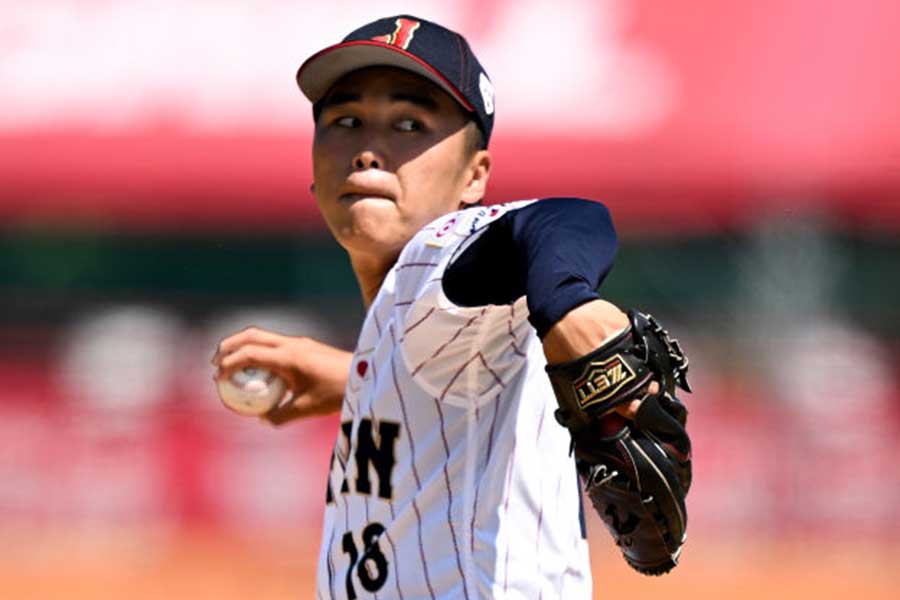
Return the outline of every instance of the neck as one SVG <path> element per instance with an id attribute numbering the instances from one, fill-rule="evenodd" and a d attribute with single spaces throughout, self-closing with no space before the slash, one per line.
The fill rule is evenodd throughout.
<path id="1" fill-rule="evenodd" d="M 351 254 L 350 259 L 352 268 L 357 279 L 365 308 L 368 309 L 375 298 L 383 283 L 385 277 L 396 261 L 397 256 L 393 256 L 387 259 L 370 255 L 355 255 Z"/>

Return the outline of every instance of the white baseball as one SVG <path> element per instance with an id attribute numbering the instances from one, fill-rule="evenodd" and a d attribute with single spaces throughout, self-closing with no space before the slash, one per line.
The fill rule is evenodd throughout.
<path id="1" fill-rule="evenodd" d="M 246 367 L 233 373 L 231 377 L 226 379 L 220 379 L 217 383 L 218 393 L 221 400 L 228 408 L 244 416 L 259 416 L 268 412 L 284 398 L 287 388 L 285 381 L 280 377 L 265 369 Z"/>

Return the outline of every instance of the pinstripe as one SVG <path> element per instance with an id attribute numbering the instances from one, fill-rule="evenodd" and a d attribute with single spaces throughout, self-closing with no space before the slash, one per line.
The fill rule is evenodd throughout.
<path id="1" fill-rule="evenodd" d="M 377 367 L 374 361 L 370 361 L 369 367 L 372 371 L 373 381 L 372 387 L 377 389 L 378 375 Z M 371 409 L 371 402 L 370 407 Z M 373 418 L 374 421 L 374 415 Z"/>
<path id="2" fill-rule="evenodd" d="M 365 520 L 368 524 L 370 522 L 369 509 L 369 501 L 368 496 L 364 496 L 365 516 Z M 366 555 L 368 549 L 365 544 L 365 540 L 362 540 L 362 549 L 359 556 L 357 564 L 361 563 Z M 375 599 L 378 600 L 377 591 L 373 591 L 372 593 Z M 351 568 L 355 566 L 356 565 L 351 565 Z M 377 538 L 376 541 L 377 544 Z"/>
<path id="3" fill-rule="evenodd" d="M 420 325 L 426 320 L 434 313 L 435 309 L 434 306 L 428 310 L 424 316 L 414 323 L 412 324 L 404 330 L 404 334 L 408 333 Z"/>
<path id="4" fill-rule="evenodd" d="M 536 444 L 540 437 L 545 416 L 546 412 L 546 406 L 543 406 L 539 419 L 536 436 Z"/>
<path id="5" fill-rule="evenodd" d="M 512 327 L 514 316 L 514 310 L 513 305 L 510 305 L 510 315 L 507 321 L 507 326 L 508 334 L 511 339 L 510 346 L 513 350 L 515 354 L 522 357 L 526 357 L 526 354 L 520 350 L 517 344 L 518 341 Z"/>
<path id="6" fill-rule="evenodd" d="M 410 448 L 411 466 L 414 478 L 416 482 L 417 492 L 421 491 L 421 482 L 416 465 L 416 459 L 415 446 L 407 412 L 405 400 L 398 382 L 396 371 L 396 366 L 394 356 L 394 352 L 391 352 L 390 361 L 393 384 L 399 401 L 407 434 L 407 438 Z M 423 567 L 423 572 L 431 598 L 435 598 L 435 594 L 429 577 L 427 560 L 426 560 L 422 535 L 422 524 L 421 515 L 416 502 L 416 497 L 414 496 L 412 501 L 412 505 L 417 519 L 418 539 L 420 555 Z M 392 339 L 394 339 L 393 325 L 389 325 L 389 329 Z"/>
<path id="7" fill-rule="evenodd" d="M 391 547 L 393 559 L 395 578 L 395 583 L 397 590 L 398 597 L 401 600 L 404 598 L 400 585 L 399 562 L 395 545 L 387 529 L 384 534 L 384 535 Z M 396 520 L 396 516 L 394 506 L 392 501 L 388 501 L 392 522 Z"/>
<path id="8" fill-rule="evenodd" d="M 410 262 L 399 265 L 394 269 L 397 271 L 413 267 L 435 267 L 440 265 L 438 263 L 430 262 Z"/>
<path id="9" fill-rule="evenodd" d="M 369 401 L 369 414 L 372 425 L 373 431 L 380 431 L 380 425 L 376 426 L 378 422 L 374 413 L 373 402 Z M 373 388 L 377 388 L 378 382 L 378 375 L 374 362 L 371 363 L 372 375 L 372 384 Z M 395 571 L 397 565 L 396 554 L 392 540 L 388 537 L 386 528 L 384 534 L 391 546 L 392 550 L 392 561 L 395 566 Z M 364 495 L 366 522 L 370 522 L 369 507 L 369 497 Z M 390 506 L 393 520 L 393 507 L 391 501 L 387 500 Z M 377 600 L 377 591 L 373 591 L 373 597 Z M 365 553 L 365 540 L 363 540 L 364 551 Z M 397 583 L 399 593 L 399 580 Z M 402 598 L 402 592 L 400 597 Z"/>
<path id="10" fill-rule="evenodd" d="M 463 364 L 454 374 L 450 379 L 443 389 L 439 399 L 443 400 L 448 392 L 450 390 L 457 379 L 465 370 L 472 361 L 474 361 L 477 356 L 473 356 L 463 363 Z"/>
<path id="11" fill-rule="evenodd" d="M 557 484 L 555 493 L 554 498 L 556 501 L 554 510 L 558 510 L 560 497 L 560 491 L 563 478 L 561 473 L 557 473 Z M 540 534 L 541 530 L 539 524 L 538 531 L 538 540 L 536 543 L 536 553 L 539 546 Z M 540 590 L 538 600 L 541 600 L 543 596 L 543 585 Z M 540 570 L 540 553 L 537 554 L 538 560 L 538 567 Z"/>
<path id="12" fill-rule="evenodd" d="M 425 366 L 429 362 L 440 355 L 447 347 L 461 335 L 463 331 L 473 324 L 477 320 L 484 315 L 488 308 L 483 308 L 479 314 L 473 316 L 452 335 L 450 339 L 445 342 L 435 350 L 431 357 L 430 357 L 421 363 L 412 371 L 411 376 L 415 376 L 421 368 Z"/>
<path id="13" fill-rule="evenodd" d="M 395 582 L 397 593 L 397 597 L 401 600 L 404 598 L 400 585 L 399 564 L 395 545 L 387 530 L 383 534 L 391 547 L 391 551 L 393 560 L 395 576 Z M 391 510 L 392 514 L 392 519 L 394 518 L 393 511 L 393 506 Z"/>
<path id="14" fill-rule="evenodd" d="M 328 574 L 328 583 L 332 598 L 336 597 L 334 585 L 334 567 L 331 554 L 335 533 L 335 529 L 332 525 L 331 534 L 329 539 L 326 557 L 326 562 Z"/>
<path id="15" fill-rule="evenodd" d="M 535 552 L 537 567 L 537 572 L 541 574 L 540 559 L 540 546 L 541 534 L 543 515 L 544 501 L 543 486 L 542 486 L 539 512 L 538 515 L 535 539 Z"/>
<path id="16" fill-rule="evenodd" d="M 474 529 L 476 517 L 476 511 L 475 507 L 477 507 L 478 495 L 480 486 L 476 482 L 474 488 L 473 509 L 470 524 L 470 552 L 474 553 Z M 475 419 L 477 425 L 479 418 L 479 408 L 476 404 L 475 411 Z"/>
<path id="17" fill-rule="evenodd" d="M 343 404 L 347 408 L 349 413 L 350 413 L 351 417 L 355 418 L 355 411 L 351 404 L 348 396 L 345 396 Z M 350 391 L 354 393 L 358 392 L 360 388 L 353 389 L 352 384 L 350 387 Z"/>
<path id="18" fill-rule="evenodd" d="M 510 460 L 505 489 L 504 514 L 504 520 L 506 520 L 508 516 L 509 501 L 516 446 L 516 439 L 514 438 L 513 443 L 513 447 L 510 454 Z M 506 594 L 508 587 L 509 564 L 510 547 L 509 540 L 507 540 L 504 567 L 504 594 Z"/>
<path id="19" fill-rule="evenodd" d="M 476 475 L 480 444 L 478 437 L 478 424 L 479 410 L 477 404 L 467 407 L 465 416 L 466 434 L 464 449 L 463 496 L 463 515 L 461 520 L 462 540 L 462 548 L 465 576 L 465 582 L 475 582 L 476 578 L 473 572 L 475 565 L 472 549 L 471 530 L 465 525 L 474 521 L 475 508 L 474 497 L 477 492 Z"/>
<path id="20" fill-rule="evenodd" d="M 430 596 L 434 600 L 436 597 L 430 579 L 427 566 L 427 562 L 424 551 L 424 543 L 422 535 L 421 515 L 415 497 L 412 502 L 412 505 L 417 518 L 418 526 L 418 542 L 420 554 L 423 566 L 423 572 Z"/>
<path id="21" fill-rule="evenodd" d="M 439 416 L 441 436 L 447 459 L 444 463 L 443 468 L 444 477 L 448 498 L 447 518 L 455 553 L 457 567 L 463 583 L 464 596 L 468 599 L 469 597 L 465 575 L 461 562 L 460 552 L 458 544 L 452 516 L 453 494 L 449 476 L 448 467 L 450 460 L 450 451 L 446 435 L 446 427 L 443 412 L 439 400 L 435 399 L 434 402 Z"/>
<path id="22" fill-rule="evenodd" d="M 347 493 L 342 492 L 341 495 L 344 502 L 345 510 L 344 509 L 345 521 L 345 526 L 344 531 L 346 532 L 350 530 L 349 519 L 349 503 L 347 499 Z"/>
<path id="23" fill-rule="evenodd" d="M 498 385 L 505 388 L 505 384 L 499 376 L 487 362 L 480 350 L 476 355 L 476 356 L 481 362 L 485 368 L 493 377 Z"/>
<path id="24" fill-rule="evenodd" d="M 346 462 L 341 455 L 339 448 L 336 445 L 333 451 L 339 465 L 341 469 L 342 481 L 346 478 Z"/>
<path id="25" fill-rule="evenodd" d="M 488 436 L 486 451 L 486 456 L 484 464 L 484 469 L 489 464 L 493 445 L 494 434 L 499 408 L 500 395 L 498 394 L 495 399 L 494 405 L 495 407 L 494 414 L 492 418 Z M 473 515 L 470 527 L 471 531 L 472 551 L 474 552 L 474 532 L 476 516 L 474 512 Z M 480 485 L 476 485 L 476 490 L 474 503 L 477 508 L 478 502 L 478 496 L 480 488 Z"/>
<path id="26" fill-rule="evenodd" d="M 509 346 L 513 351 L 515 354 L 521 357 L 526 357 L 527 355 L 519 349 L 516 345 L 514 341 L 511 341 L 509 345 Z"/>
<path id="27" fill-rule="evenodd" d="M 541 530 L 543 517 L 544 499 L 544 486 L 541 484 L 540 502 L 536 532 L 535 551 L 537 560 L 538 572 L 540 572 L 540 555 L 539 551 Z M 539 446 L 539 441 L 546 412 L 546 406 L 542 405 L 542 409 L 537 429 L 535 441 L 535 447 Z"/>
<path id="28" fill-rule="evenodd" d="M 468 359 L 463 364 L 454 374 L 445 386 L 440 395 L 439 399 L 443 400 L 455 382 L 471 363 L 477 359 L 480 360 L 486 371 L 490 373 L 494 377 L 495 381 L 501 388 L 505 388 L 505 383 L 501 380 L 494 370 L 488 365 L 482 353 L 479 351 Z M 492 385 L 479 395 L 483 396 L 485 392 L 491 389 L 494 386 Z"/>
<path id="29" fill-rule="evenodd" d="M 373 319 L 374 324 L 379 338 L 382 336 L 382 332 L 381 325 L 380 321 L 378 317 L 377 310 L 373 309 L 372 313 Z"/>

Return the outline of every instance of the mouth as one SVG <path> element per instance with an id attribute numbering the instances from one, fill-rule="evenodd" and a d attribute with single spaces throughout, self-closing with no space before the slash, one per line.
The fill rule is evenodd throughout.
<path id="1" fill-rule="evenodd" d="M 352 203 L 357 201 L 370 199 L 394 201 L 394 198 L 383 193 L 371 192 L 349 192 L 339 195 L 339 201 L 346 203 Z"/>
<path id="2" fill-rule="evenodd" d="M 395 202 L 397 198 L 393 183 L 380 173 L 355 173 L 347 179 L 339 190 L 339 202 L 348 203 L 371 199 Z"/>

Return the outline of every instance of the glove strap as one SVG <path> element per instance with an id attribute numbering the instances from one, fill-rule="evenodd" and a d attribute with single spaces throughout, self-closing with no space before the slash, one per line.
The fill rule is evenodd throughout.
<path id="1" fill-rule="evenodd" d="M 674 390 L 675 384 L 690 392 L 686 377 L 688 362 L 677 341 L 669 338 L 668 334 L 652 316 L 629 310 L 629 327 L 596 349 L 581 358 L 545 367 L 560 405 L 556 413 L 557 422 L 574 432 L 589 424 L 593 419 L 618 405 L 635 398 L 638 392 L 654 378 L 660 381 L 664 388 Z"/>

